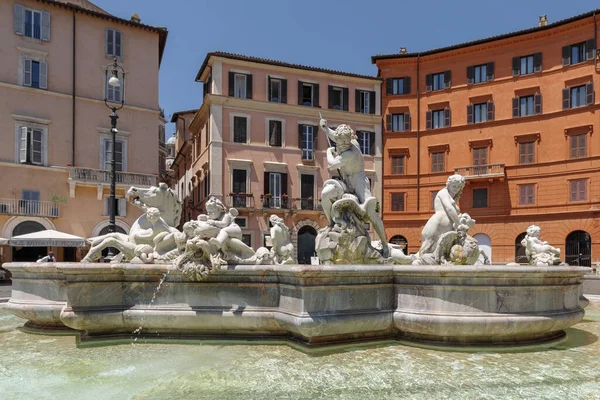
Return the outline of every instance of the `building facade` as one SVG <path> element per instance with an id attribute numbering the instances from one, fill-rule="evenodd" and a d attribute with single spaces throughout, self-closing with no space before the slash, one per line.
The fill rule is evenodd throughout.
<path id="1" fill-rule="evenodd" d="M 459 173 L 465 177 L 467 184 L 460 200 L 461 211 L 469 213 L 477 222 L 472 232 L 493 262 L 523 262 L 524 250 L 519 244 L 530 224 L 540 225 L 543 239 L 560 248 L 564 259 L 572 265 L 587 265 L 600 259 L 600 148 L 598 108 L 595 92 L 599 84 L 596 51 L 597 29 L 596 12 L 591 12 L 570 19 L 496 37 L 424 52 L 383 55 L 371 57 L 384 81 L 383 99 L 384 131 L 383 216 L 388 238 L 395 242 L 407 244 L 410 253 L 418 252 L 421 244 L 421 229 L 433 211 L 433 199 L 451 173 Z"/>
<path id="2" fill-rule="evenodd" d="M 310 263 L 310 258 L 314 253 L 314 242 L 318 229 L 327 224 L 320 203 L 320 192 L 324 181 L 330 178 L 326 160 L 327 138 L 318 128 L 321 112 L 332 128 L 342 123 L 350 125 L 356 132 L 365 157 L 365 167 L 371 181 L 373 194 L 379 198 L 381 194 L 381 144 L 380 90 L 381 82 L 379 78 L 220 52 L 207 54 L 196 79 L 204 84 L 204 102 L 190 123 L 188 142 L 179 146 L 182 160 L 188 158 L 189 180 L 179 183 L 189 205 L 185 219 L 195 218 L 204 211 L 203 204 L 209 196 L 215 196 L 223 200 L 227 206 L 236 208 L 240 213 L 236 221 L 242 228 L 245 242 L 254 248 L 270 245 L 268 216 L 273 213 L 283 217 L 290 230 L 299 263 Z"/>
<path id="3" fill-rule="evenodd" d="M 0 125 L 2 129 L 0 156 L 0 235 L 5 238 L 44 229 L 53 229 L 84 237 L 96 236 L 108 232 L 111 143 L 109 110 L 104 103 L 119 104 L 124 95 L 125 106 L 118 112 L 118 131 L 115 155 L 117 174 L 117 229 L 126 233 L 133 222 L 142 213 L 135 207 L 127 204 L 123 196 L 130 185 L 145 186 L 157 184 L 161 135 L 164 146 L 164 120 L 161 116 L 158 99 L 158 73 L 167 35 L 166 29 L 143 25 L 135 13 L 131 20 L 117 18 L 85 0 L 13 0 L 0 2 L 0 28 L 3 38 L 0 44 L 0 99 Z M 104 69 L 116 58 L 125 69 L 126 77 L 120 89 L 107 86 Z M 34 260 L 48 248 L 5 248 L 4 261 Z M 58 260 L 77 260 L 80 256 L 74 248 L 54 249 Z"/>

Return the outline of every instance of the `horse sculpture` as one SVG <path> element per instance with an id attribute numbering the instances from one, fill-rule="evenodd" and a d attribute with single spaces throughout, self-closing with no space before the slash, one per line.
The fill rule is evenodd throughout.
<path id="1" fill-rule="evenodd" d="M 130 230 L 129 234 L 111 233 L 97 237 L 88 240 L 92 246 L 82 262 L 92 262 L 97 260 L 101 257 L 101 253 L 105 248 L 112 247 L 118 249 L 121 253 L 116 261 L 148 262 L 173 260 L 179 254 L 178 246 L 185 246 L 185 236 L 175 228 L 179 223 L 181 215 L 181 203 L 174 192 L 164 183 L 160 183 L 158 187 L 143 188 L 131 187 L 127 192 L 126 196 L 132 204 L 143 209 L 145 213 L 136 220 Z"/>

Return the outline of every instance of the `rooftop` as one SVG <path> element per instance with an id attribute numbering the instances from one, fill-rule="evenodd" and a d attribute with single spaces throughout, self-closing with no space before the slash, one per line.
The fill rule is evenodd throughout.
<path id="1" fill-rule="evenodd" d="M 423 51 L 424 52 L 384 54 L 372 56 L 371 60 L 374 65 L 377 60 L 400 58 L 407 58 L 430 55 L 434 54 L 482 44 L 495 41 L 546 30 L 593 16 L 596 14 L 600 14 L 600 8 L 592 11 L 562 20 L 543 26 L 539 26 L 509 33 L 471 41 L 445 47 Z"/>
<path id="2" fill-rule="evenodd" d="M 197 109 L 189 109 L 191 110 L 178 111 L 174 112 L 171 117 L 170 122 L 173 123 L 177 121 L 177 117 L 184 114 L 195 113 L 199 110 Z"/>
<path id="3" fill-rule="evenodd" d="M 303 65 L 257 57 L 243 55 L 218 51 L 207 53 L 205 58 L 196 77 L 196 81 L 200 81 L 202 75 L 211 57 L 219 57 L 237 60 L 252 62 L 289 68 L 313 71 L 358 78 L 368 79 L 376 81 L 381 81 L 381 79 L 375 76 L 358 74 L 322 68 Z"/>

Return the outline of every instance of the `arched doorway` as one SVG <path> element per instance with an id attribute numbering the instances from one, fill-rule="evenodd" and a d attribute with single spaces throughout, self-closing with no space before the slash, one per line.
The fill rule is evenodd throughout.
<path id="1" fill-rule="evenodd" d="M 570 233 L 566 239 L 565 250 L 565 262 L 571 265 L 591 267 L 591 237 L 586 231 L 578 230 Z"/>
<path id="2" fill-rule="evenodd" d="M 12 261 L 18 262 L 35 261 L 47 255 L 48 247 L 13 247 Z M 28 220 L 20 223 L 13 229 L 11 237 L 42 231 L 46 229 L 41 223 L 34 221 Z"/>
<path id="3" fill-rule="evenodd" d="M 517 236 L 515 240 L 515 262 L 518 263 L 528 263 L 529 261 L 526 255 L 526 249 L 521 243 L 524 238 L 525 238 L 527 232 L 523 232 Z"/>
<path id="4" fill-rule="evenodd" d="M 119 249 L 109 247 L 102 250 L 102 257 L 106 257 L 108 255 L 109 251 L 110 250 L 111 250 L 113 255 L 116 255 L 120 253 Z M 110 233 L 111 229 L 111 225 L 108 225 L 101 229 L 99 234 L 98 236 L 106 235 L 106 234 Z M 121 226 L 117 225 L 115 227 L 116 232 L 119 233 L 127 234 L 127 233 Z"/>
<path id="5" fill-rule="evenodd" d="M 389 241 L 390 244 L 399 245 L 402 249 L 405 255 L 408 255 L 408 242 L 406 238 L 404 236 L 400 235 L 394 235 Z"/>
<path id="6" fill-rule="evenodd" d="M 311 258 L 315 252 L 315 242 L 317 234 L 316 229 L 309 225 L 301 227 L 298 233 L 298 264 L 311 264 Z"/>
<path id="7" fill-rule="evenodd" d="M 485 254 L 488 258 L 490 263 L 492 262 L 492 248 L 491 241 L 490 237 L 485 234 L 479 234 L 474 235 L 474 239 L 477 239 L 479 250 L 485 253 Z M 480 256 L 480 260 L 483 264 L 483 256 Z"/>

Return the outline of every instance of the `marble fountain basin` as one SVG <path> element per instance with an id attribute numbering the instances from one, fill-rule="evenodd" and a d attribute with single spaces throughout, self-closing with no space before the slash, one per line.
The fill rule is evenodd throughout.
<path id="1" fill-rule="evenodd" d="M 587 300 L 582 295 L 583 277 L 591 269 L 582 267 L 478 266 L 382 266 L 360 265 L 326 266 L 289 265 L 283 266 L 231 266 L 215 271 L 204 281 L 190 281 L 171 265 L 137 264 L 9 263 L 4 265 L 12 274 L 12 296 L 6 306 L 7 310 L 28 321 L 25 328 L 35 331 L 65 331 L 80 334 L 81 341 L 129 338 L 141 327 L 141 336 L 174 339 L 289 339 L 311 345 L 317 345 L 374 339 L 393 338 L 429 345 L 472 346 L 507 346 L 549 343 L 564 337 L 564 329 L 582 321 Z"/>

